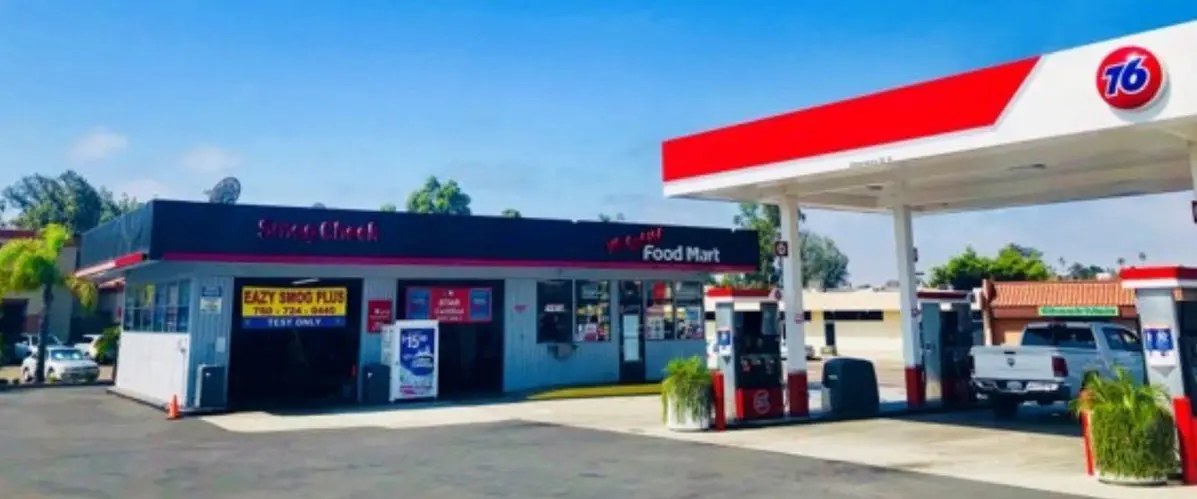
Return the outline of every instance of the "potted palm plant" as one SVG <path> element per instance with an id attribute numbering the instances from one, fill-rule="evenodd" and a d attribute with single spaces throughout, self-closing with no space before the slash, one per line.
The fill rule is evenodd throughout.
<path id="1" fill-rule="evenodd" d="M 664 369 L 665 377 L 661 386 L 661 397 L 666 428 L 676 431 L 702 431 L 710 428 L 711 418 L 711 375 L 706 366 L 705 360 L 698 356 L 671 360 Z"/>
<path id="2" fill-rule="evenodd" d="M 1113 377 L 1087 376 L 1082 396 L 1074 401 L 1072 407 L 1074 413 L 1087 413 L 1096 474 L 1101 482 L 1122 485 L 1163 485 L 1177 470 L 1179 465 L 1176 444 L 1176 431 L 1172 414 L 1166 403 L 1166 393 L 1158 386 L 1142 383 L 1124 369 L 1118 368 Z"/>

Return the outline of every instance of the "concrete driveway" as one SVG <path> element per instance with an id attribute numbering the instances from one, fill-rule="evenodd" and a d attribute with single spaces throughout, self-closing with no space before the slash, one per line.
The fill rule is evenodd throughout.
<path id="1" fill-rule="evenodd" d="M 347 415 L 281 416 L 242 414 L 202 420 L 164 421 L 161 413 L 107 395 L 95 387 L 14 391 L 0 394 L 0 487 L 5 497 L 122 498 L 393 497 L 468 499 L 478 497 L 544 498 L 698 498 L 756 497 L 881 498 L 967 497 L 971 499 L 1065 498 L 1070 496 L 883 468 L 740 448 L 733 445 L 692 442 L 571 426 L 552 421 L 588 408 L 574 404 L 559 405 L 442 407 L 425 410 L 358 411 Z M 363 426 L 321 430 L 293 423 L 291 432 L 267 426 L 268 421 L 332 421 L 349 419 Z M 610 413 L 622 408 L 639 412 L 645 400 L 621 399 L 605 402 Z M 509 419 L 512 411 L 539 417 L 540 421 Z M 447 425 L 441 417 L 457 413 Z"/>

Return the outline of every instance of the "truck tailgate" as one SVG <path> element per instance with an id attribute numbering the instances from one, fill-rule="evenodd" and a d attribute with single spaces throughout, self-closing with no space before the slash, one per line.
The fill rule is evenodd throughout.
<path id="1" fill-rule="evenodd" d="M 1007 347 L 975 347 L 972 352 L 975 369 L 975 376 L 980 379 L 1009 380 L 1049 380 L 1055 378 L 1052 366 L 1052 358 L 1058 353 L 1058 349 L 1050 347 L 1027 347 L 1009 346 Z"/>

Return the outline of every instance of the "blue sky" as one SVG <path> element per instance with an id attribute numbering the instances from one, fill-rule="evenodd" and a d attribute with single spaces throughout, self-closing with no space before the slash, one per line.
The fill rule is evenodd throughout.
<path id="1" fill-rule="evenodd" d="M 591 1 L 230 1 L 0 0 L 0 185 L 32 172 L 55 174 L 72 167 L 98 183 L 131 195 L 194 199 L 224 174 L 242 178 L 245 202 L 372 208 L 389 201 L 402 205 L 406 195 L 430 174 L 457 179 L 472 196 L 476 213 L 496 213 L 511 206 L 532 217 L 594 218 L 598 213 L 624 212 L 630 220 L 708 225 L 730 225 L 732 205 L 662 199 L 658 145 L 662 139 L 951 73 L 1197 18 L 1197 1 L 1006 1 L 734 2 L 623 0 Z M 1151 262 L 1197 263 L 1186 194 L 915 219 L 916 241 L 925 266 L 941 262 L 970 243 L 985 252 L 1011 241 L 1042 248 L 1053 262 L 1059 257 L 1104 265 L 1145 252 Z M 884 216 L 811 212 L 809 226 L 834 238 L 851 259 L 853 281 L 879 283 L 894 276 L 891 222 Z"/>

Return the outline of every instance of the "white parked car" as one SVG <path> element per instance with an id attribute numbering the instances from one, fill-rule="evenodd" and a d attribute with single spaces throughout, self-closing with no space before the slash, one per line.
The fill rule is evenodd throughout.
<path id="1" fill-rule="evenodd" d="M 57 346 L 51 346 L 46 350 L 45 379 L 49 381 L 74 382 L 95 382 L 99 376 L 99 365 L 89 358 L 81 351 L 73 347 Z M 37 359 L 35 355 L 31 355 L 24 360 L 21 365 L 21 377 L 24 382 L 33 382 L 35 377 Z"/>
<path id="2" fill-rule="evenodd" d="M 85 353 L 89 359 L 101 363 L 110 361 L 111 353 L 106 353 L 104 358 L 98 358 L 99 352 L 97 346 L 103 335 L 97 334 L 87 334 L 82 337 L 87 341 L 74 344 L 75 348 Z"/>
<path id="3" fill-rule="evenodd" d="M 804 345 L 805 354 L 806 360 L 815 360 L 816 357 L 814 348 L 810 344 Z M 784 360 L 788 360 L 788 354 L 787 345 L 784 335 L 781 340 L 780 348 L 783 361 Z"/>
<path id="4" fill-rule="evenodd" d="M 1116 367 L 1125 369 L 1141 382 L 1146 382 L 1146 368 L 1142 344 L 1136 332 L 1122 325 L 1103 322 L 1046 322 L 1030 324 L 1023 330 L 1020 346 L 978 346 L 971 349 L 974 388 L 989 400 L 997 416 L 1013 417 L 1023 402 L 1035 402 L 1042 405 L 1071 401 L 1078 396 L 1083 381 L 1088 373 L 1111 377 Z"/>
<path id="5" fill-rule="evenodd" d="M 37 355 L 39 335 L 35 333 L 25 333 L 21 335 L 21 340 L 14 344 L 12 350 L 14 359 L 19 360 L 23 359 L 32 355 Z M 63 346 L 62 342 L 56 335 L 52 334 L 49 337 L 49 342 L 51 346 Z"/>

